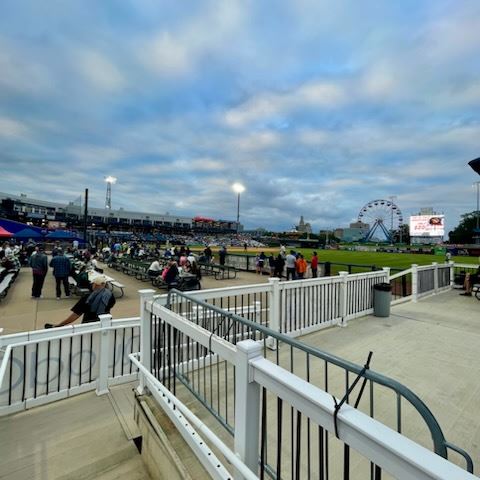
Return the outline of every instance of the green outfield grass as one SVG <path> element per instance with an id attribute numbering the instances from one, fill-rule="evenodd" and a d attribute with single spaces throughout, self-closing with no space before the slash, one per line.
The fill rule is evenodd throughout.
<path id="1" fill-rule="evenodd" d="M 423 265 L 431 264 L 432 262 L 443 263 L 446 258 L 442 255 L 413 254 L 393 253 L 371 252 L 340 251 L 339 250 L 317 250 L 320 262 L 328 261 L 334 263 L 339 263 L 363 265 L 375 265 L 379 267 L 387 267 L 403 269 L 409 268 L 412 264 Z M 458 263 L 477 264 L 480 262 L 478 257 L 457 256 L 451 258 Z M 313 249 L 298 249 L 304 255 L 307 260 L 311 259 Z"/>
<path id="2" fill-rule="evenodd" d="M 303 254 L 308 261 L 310 261 L 313 251 L 316 250 L 319 258 L 319 262 L 326 262 L 362 265 L 374 265 L 378 267 L 388 267 L 400 269 L 409 269 L 412 264 L 423 265 L 431 264 L 433 262 L 444 263 L 445 259 L 444 255 L 414 254 L 393 253 L 371 252 L 361 252 L 341 250 L 326 250 L 305 248 L 298 248 L 294 250 Z M 228 252 L 234 254 L 246 254 L 254 256 L 262 250 L 267 256 L 271 253 L 278 254 L 279 248 L 249 248 L 246 253 L 242 248 L 228 248 Z M 479 257 L 457 256 L 451 259 L 457 263 L 472 264 L 479 265 Z M 218 247 L 213 247 L 214 254 L 218 251 Z M 334 268 L 333 271 L 341 270 L 341 268 Z"/>

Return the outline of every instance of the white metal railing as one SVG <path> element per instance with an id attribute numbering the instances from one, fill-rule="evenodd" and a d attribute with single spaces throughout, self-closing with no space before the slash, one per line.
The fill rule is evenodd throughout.
<path id="1" fill-rule="evenodd" d="M 112 320 L 111 315 L 102 315 L 99 322 L 0 336 L 0 415 L 4 415 L 71 396 L 91 390 L 96 390 L 98 394 L 107 393 L 109 385 L 127 382 L 137 379 L 138 373 L 129 360 L 128 355 L 140 349 L 140 317 Z"/>
<path id="2" fill-rule="evenodd" d="M 388 269 L 379 271 L 354 274 L 343 272 L 336 276 L 282 282 L 277 278 L 270 278 L 268 283 L 188 292 L 192 297 L 229 311 L 233 311 L 245 318 L 262 324 L 274 330 L 293 336 L 300 336 L 333 325 L 347 326 L 348 320 L 373 312 L 373 285 L 388 281 Z M 156 297 L 159 304 L 166 305 L 168 301 L 168 294 Z M 260 309 L 261 315 L 257 316 Z"/>
<path id="3" fill-rule="evenodd" d="M 149 294 L 142 297 L 146 312 L 154 313 L 155 321 L 147 313 L 142 320 L 142 345 L 155 344 L 154 322 L 160 321 L 169 327 L 158 331 L 169 332 L 162 340 L 163 349 L 174 349 L 179 338 L 193 349 L 195 344 L 205 349 L 203 363 L 188 359 L 188 375 L 195 375 L 194 370 L 205 370 L 208 365 L 226 363 L 235 369 L 234 405 L 234 445 L 233 452 L 220 441 L 210 429 L 205 429 L 205 439 L 220 450 L 236 469 L 235 478 L 251 478 L 242 468 L 245 464 L 254 475 L 262 476 L 266 473 L 265 451 L 267 443 L 270 450 L 276 450 L 281 463 L 285 461 L 305 476 L 302 460 L 306 454 L 302 452 L 302 424 L 309 429 L 318 428 L 338 437 L 342 451 L 347 446 L 360 454 L 365 460 L 365 468 L 369 468 L 371 461 L 379 469 L 389 473 L 396 478 L 422 480 L 472 479 L 476 477 L 384 425 L 353 407 L 345 404 L 338 411 L 335 406 L 341 399 L 334 399 L 330 394 L 265 358 L 262 345 L 252 340 L 245 340 L 235 344 L 230 343 L 184 317 L 155 302 Z M 150 352 L 140 363 L 135 357 L 145 384 L 154 387 L 179 407 L 180 411 L 199 429 L 206 427 L 179 400 L 164 391 L 167 380 L 175 382 L 176 373 L 183 368 L 180 364 L 184 356 L 171 357 L 161 379 L 153 377 Z M 274 412 L 270 412 L 265 403 L 267 396 L 273 404 L 284 403 L 286 412 L 292 410 L 292 433 L 285 433 L 283 446 L 275 442 L 281 437 L 268 435 L 268 441 L 263 430 L 266 422 L 274 423 L 279 421 Z M 177 427 L 185 437 L 190 435 L 188 426 L 180 423 Z M 202 463 L 207 462 L 206 452 L 194 447 Z M 336 462 L 342 469 L 343 457 L 335 453 Z M 166 401 L 156 397 L 163 409 L 170 408 Z M 237 456 L 242 465 L 235 465 L 232 461 L 232 454 Z M 229 466 L 218 464 L 227 470 Z M 288 478 L 286 472 L 281 478 Z M 282 426 L 276 426 L 282 432 Z"/>

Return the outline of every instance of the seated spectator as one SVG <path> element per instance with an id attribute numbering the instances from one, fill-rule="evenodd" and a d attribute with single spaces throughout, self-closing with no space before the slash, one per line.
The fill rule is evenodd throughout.
<path id="1" fill-rule="evenodd" d="M 3 258 L 1 262 L 1 266 L 7 270 L 16 270 L 20 269 L 20 263 L 18 259 L 12 254 L 8 254 Z"/>
<path id="2" fill-rule="evenodd" d="M 162 276 L 165 282 L 169 285 L 170 285 L 176 281 L 179 274 L 179 272 L 176 261 L 170 259 L 168 263 L 168 266 L 166 270 Z"/>
<path id="3" fill-rule="evenodd" d="M 476 272 L 472 274 L 470 273 L 466 273 L 464 282 L 464 286 L 465 292 L 460 294 L 460 295 L 467 296 L 472 296 L 472 291 L 473 285 L 480 282 L 480 268 L 479 266 Z"/>
<path id="4" fill-rule="evenodd" d="M 72 272 L 72 276 L 75 280 L 77 283 L 78 288 L 87 289 L 92 290 L 92 288 L 89 278 L 86 265 L 81 265 L 79 270 L 78 273 L 75 271 Z"/>
<path id="5" fill-rule="evenodd" d="M 91 265 L 96 272 L 100 273 L 104 273 L 103 269 L 100 268 L 98 264 L 98 262 L 96 256 L 93 256 L 90 262 Z"/>
<path id="6" fill-rule="evenodd" d="M 162 270 L 162 269 L 158 260 L 154 260 L 149 267 L 147 274 L 150 277 L 155 278 L 159 276 L 161 274 Z"/>

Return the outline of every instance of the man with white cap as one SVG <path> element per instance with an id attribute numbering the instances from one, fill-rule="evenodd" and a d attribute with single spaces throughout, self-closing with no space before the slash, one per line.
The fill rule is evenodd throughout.
<path id="1" fill-rule="evenodd" d="M 99 321 L 98 315 L 109 314 L 111 309 L 115 305 L 116 301 L 114 296 L 110 290 L 106 288 L 106 279 L 104 275 L 99 275 L 94 278 L 92 285 L 93 289 L 91 294 L 83 296 L 72 308 L 70 316 L 59 324 L 54 324 L 46 323 L 44 328 L 60 327 L 74 322 L 81 316 L 83 315 L 82 323 L 86 323 Z"/>

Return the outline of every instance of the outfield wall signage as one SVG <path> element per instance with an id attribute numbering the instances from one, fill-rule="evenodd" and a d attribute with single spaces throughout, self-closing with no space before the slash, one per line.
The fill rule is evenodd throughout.
<path id="1" fill-rule="evenodd" d="M 410 236 L 433 237 L 443 237 L 445 232 L 445 220 L 444 215 L 419 215 L 415 216 L 411 216 L 409 225 L 410 231 Z"/>

